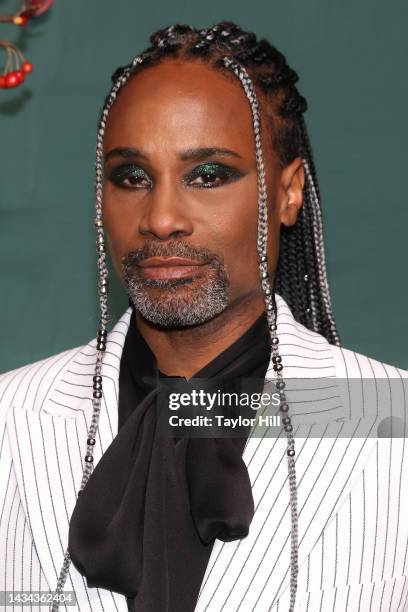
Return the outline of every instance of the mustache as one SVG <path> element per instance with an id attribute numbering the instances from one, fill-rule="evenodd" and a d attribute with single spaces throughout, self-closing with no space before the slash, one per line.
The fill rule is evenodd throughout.
<path id="1" fill-rule="evenodd" d="M 125 269 L 136 265 L 145 259 L 152 257 L 182 257 L 195 260 L 201 263 L 208 263 L 212 260 L 216 266 L 223 266 L 223 256 L 203 247 L 195 247 L 184 241 L 157 242 L 151 241 L 145 243 L 141 248 L 130 251 L 126 255 L 122 257 L 122 264 Z"/>

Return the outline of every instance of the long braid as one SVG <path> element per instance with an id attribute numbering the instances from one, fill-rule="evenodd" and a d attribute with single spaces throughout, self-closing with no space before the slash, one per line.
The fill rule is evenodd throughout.
<path id="1" fill-rule="evenodd" d="M 296 320 L 310 329 L 324 335 L 330 343 L 340 345 L 340 340 L 333 314 L 325 264 L 324 246 L 320 194 L 311 147 L 303 114 L 307 108 L 306 100 L 299 93 L 295 85 L 299 76 L 287 63 L 285 56 L 265 39 L 258 40 L 254 33 L 245 31 L 231 21 L 224 21 L 206 29 L 197 29 L 187 25 L 177 24 L 158 30 L 149 37 L 151 45 L 139 55 L 141 63 L 133 64 L 117 69 L 112 78 L 115 84 L 125 73 L 128 79 L 133 74 L 158 63 L 164 58 L 174 56 L 184 59 L 199 58 L 218 70 L 228 73 L 222 58 L 226 55 L 246 69 L 254 84 L 266 97 L 266 112 L 270 121 L 274 149 L 283 167 L 299 156 L 303 158 L 305 172 L 304 200 L 295 225 L 291 227 L 281 226 L 280 251 L 274 284 L 274 288 L 287 302 Z"/>
<path id="2" fill-rule="evenodd" d="M 90 426 L 88 430 L 87 447 L 85 459 L 85 464 L 78 496 L 83 491 L 93 471 L 93 453 L 101 409 L 102 391 L 102 368 L 103 356 L 106 348 L 108 317 L 108 272 L 105 248 L 104 231 L 102 217 L 103 191 L 103 141 L 107 118 L 110 110 L 122 88 L 127 82 L 131 74 L 131 67 L 135 67 L 143 60 L 138 55 L 130 66 L 117 72 L 117 77 L 106 99 L 98 124 L 96 152 L 96 181 L 95 186 L 96 196 L 95 217 L 98 278 L 98 286 L 100 310 L 100 321 L 96 347 L 97 351 L 95 369 L 93 379 L 93 410 Z M 55 596 L 50 607 L 50 612 L 59 612 L 59 600 L 68 577 L 71 559 L 68 547 L 65 552 L 61 569 L 57 581 Z"/>

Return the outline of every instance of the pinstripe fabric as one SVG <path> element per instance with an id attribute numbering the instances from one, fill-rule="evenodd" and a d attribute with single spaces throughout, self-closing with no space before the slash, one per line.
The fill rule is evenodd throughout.
<path id="1" fill-rule="evenodd" d="M 325 338 L 296 323 L 284 299 L 277 295 L 279 339 L 285 377 L 306 379 L 304 392 L 293 396 L 290 409 L 308 425 L 303 437 L 296 436 L 299 521 L 299 583 L 296 611 L 375 612 L 408 611 L 408 591 L 407 568 L 408 522 L 403 520 L 408 514 L 408 460 L 404 438 L 360 438 L 360 414 L 353 413 L 352 393 L 366 397 L 365 378 L 397 379 L 401 384 L 401 394 L 378 395 L 382 417 L 402 410 L 407 372 L 350 351 L 329 345 Z M 69 520 L 79 487 L 92 408 L 92 381 L 95 359 L 95 339 L 88 344 L 7 373 L 0 376 L 0 590 L 43 590 L 54 589 L 67 541 Z M 248 537 L 238 542 L 215 542 L 197 602 L 196 612 L 242 611 L 283 612 L 289 608 L 290 521 L 285 439 L 280 436 L 272 438 L 249 438 L 243 455 L 251 480 L 256 510 Z M 102 372 L 104 395 L 95 455 L 96 464 L 117 433 L 118 382 L 120 359 L 130 318 L 129 308 L 109 334 Z M 79 604 L 66 610 L 127 612 L 125 597 L 100 589 L 87 589 L 85 580 L 72 566 L 66 588 L 74 590 Z M 313 418 L 318 413 L 334 431 L 328 439 L 313 436 Z M 350 386 L 348 393 L 337 383 L 340 378 L 361 380 L 361 387 Z M 340 435 L 345 422 L 353 422 L 353 435 L 346 438 Z M 266 378 L 274 378 L 271 363 Z"/>

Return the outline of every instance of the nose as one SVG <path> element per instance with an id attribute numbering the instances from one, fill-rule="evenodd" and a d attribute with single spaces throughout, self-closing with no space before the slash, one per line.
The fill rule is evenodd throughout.
<path id="1" fill-rule="evenodd" d="M 188 208 L 186 195 L 182 193 L 182 189 L 167 178 L 157 182 L 146 197 L 144 212 L 141 218 L 139 228 L 141 235 L 153 237 L 156 239 L 165 240 L 170 238 L 183 236 L 191 234 L 193 230 L 192 222 L 188 215 Z"/>

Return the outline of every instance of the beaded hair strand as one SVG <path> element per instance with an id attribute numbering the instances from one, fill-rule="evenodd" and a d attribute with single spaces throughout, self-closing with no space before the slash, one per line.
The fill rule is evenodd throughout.
<path id="1" fill-rule="evenodd" d="M 239 79 L 247 97 L 251 110 L 255 140 L 255 149 L 258 179 L 258 228 L 257 243 L 260 278 L 263 290 L 267 320 L 271 340 L 273 369 L 277 378 L 276 385 L 279 395 L 279 404 L 287 440 L 287 451 L 288 479 L 290 496 L 291 531 L 290 580 L 290 591 L 289 612 L 293 612 L 296 598 L 298 567 L 298 506 L 295 455 L 293 427 L 288 411 L 289 407 L 286 399 L 285 390 L 286 385 L 282 372 L 283 368 L 282 359 L 278 349 L 279 341 L 277 334 L 277 309 L 273 289 L 269 280 L 267 247 L 268 237 L 268 202 L 266 184 L 266 176 L 263 155 L 259 104 L 253 84 L 245 68 L 234 62 L 229 57 L 224 57 L 223 62 Z"/>
<path id="2" fill-rule="evenodd" d="M 95 167 L 96 173 L 95 192 L 96 196 L 95 211 L 96 243 L 98 275 L 98 287 L 100 314 L 100 320 L 96 343 L 96 360 L 93 378 L 93 394 L 92 405 L 93 409 L 90 426 L 88 430 L 85 460 L 80 488 L 78 492 L 78 497 L 85 487 L 93 471 L 93 450 L 95 445 L 99 422 L 103 392 L 102 387 L 102 370 L 103 356 L 105 351 L 108 332 L 107 327 L 109 319 L 108 308 L 108 272 L 105 248 L 104 230 L 102 216 L 103 190 L 103 141 L 107 118 L 110 110 L 116 99 L 119 92 L 127 82 L 131 74 L 131 69 L 143 60 L 140 56 L 136 56 L 130 65 L 118 73 L 114 83 L 107 97 L 98 123 Z M 71 559 L 68 547 L 65 552 L 61 569 L 59 573 L 52 603 L 50 607 L 50 612 L 59 612 L 59 600 L 68 577 Z"/>

